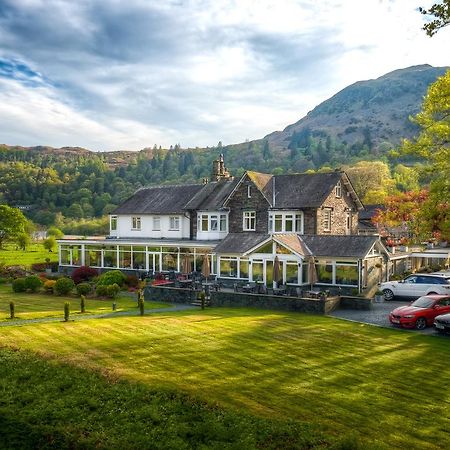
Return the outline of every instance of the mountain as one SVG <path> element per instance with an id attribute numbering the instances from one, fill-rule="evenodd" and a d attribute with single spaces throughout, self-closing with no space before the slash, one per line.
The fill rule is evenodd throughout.
<path id="1" fill-rule="evenodd" d="M 347 87 L 319 105 L 297 122 L 280 131 L 269 134 L 266 138 L 274 149 L 281 151 L 301 147 L 309 137 L 321 139 L 325 141 L 328 137 L 336 143 L 356 149 L 356 155 L 364 150 L 364 145 L 371 153 L 382 154 L 389 149 L 399 144 L 402 138 L 411 138 L 418 129 L 408 118 L 419 111 L 428 86 L 447 71 L 450 67 L 433 67 L 429 65 L 420 65 L 394 71 L 373 80 L 359 81 Z"/>

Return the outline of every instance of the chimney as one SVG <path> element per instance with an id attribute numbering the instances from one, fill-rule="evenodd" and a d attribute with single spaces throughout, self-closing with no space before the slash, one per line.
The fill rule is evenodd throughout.
<path id="1" fill-rule="evenodd" d="M 223 154 L 220 154 L 219 158 L 218 159 L 213 161 L 213 169 L 211 179 L 212 181 L 231 180 L 234 178 L 230 175 L 224 164 L 224 159 Z"/>

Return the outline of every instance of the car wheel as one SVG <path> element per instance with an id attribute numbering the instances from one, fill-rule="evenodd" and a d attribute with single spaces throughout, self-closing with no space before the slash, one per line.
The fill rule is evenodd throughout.
<path id="1" fill-rule="evenodd" d="M 427 327 L 427 323 L 425 318 L 421 317 L 416 320 L 416 324 L 415 325 L 416 329 L 421 330 L 425 329 Z"/>
<path id="2" fill-rule="evenodd" d="M 439 295 L 435 292 L 431 292 L 426 295 Z"/>
<path id="3" fill-rule="evenodd" d="M 383 290 L 384 299 L 387 301 L 390 301 L 394 299 L 394 295 L 393 291 L 389 289 L 384 289 L 386 290 Z"/>

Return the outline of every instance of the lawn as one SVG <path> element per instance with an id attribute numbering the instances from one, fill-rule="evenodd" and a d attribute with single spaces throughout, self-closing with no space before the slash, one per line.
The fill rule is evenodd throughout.
<path id="1" fill-rule="evenodd" d="M 0 323 L 6 321 L 10 321 L 10 316 L 9 307 L 10 301 L 14 301 L 15 305 L 15 319 L 34 319 L 52 317 L 63 317 L 64 313 L 64 302 L 70 302 L 71 306 L 71 315 L 82 315 L 80 312 L 80 301 L 79 297 L 73 296 L 58 296 L 49 294 L 37 293 L 13 293 L 10 285 L 0 285 Z M 87 297 L 85 304 L 85 314 L 97 314 L 112 313 L 112 306 L 113 300 L 109 299 L 95 299 Z M 117 305 L 116 312 L 123 311 L 137 311 L 137 300 L 127 295 L 119 295 L 114 301 Z M 171 307 L 168 303 L 149 302 L 145 302 L 145 309 Z"/>
<path id="2" fill-rule="evenodd" d="M 191 398 L 272 420 L 289 418 L 302 423 L 306 422 L 330 436 L 340 436 L 355 432 L 362 441 L 362 448 L 410 449 L 446 449 L 450 440 L 450 392 L 447 387 L 450 376 L 450 348 L 448 339 L 362 325 L 326 317 L 255 310 L 223 308 L 202 311 L 170 312 L 151 316 L 88 320 L 78 322 L 34 324 L 30 326 L 0 328 L 0 339 L 3 344 L 39 353 L 49 359 L 67 362 L 79 367 L 99 370 L 124 380 L 137 381 L 153 389 L 172 390 L 186 394 Z"/>
<path id="3" fill-rule="evenodd" d="M 58 261 L 58 252 L 49 252 L 43 247 L 42 243 L 33 243 L 28 246 L 26 251 L 16 249 L 16 245 L 12 244 L 5 244 L 4 249 L 0 249 L 0 263 L 3 263 L 8 266 L 11 265 L 19 265 L 29 267 L 34 263 L 45 263 L 46 258 L 50 258 L 51 263 Z"/>

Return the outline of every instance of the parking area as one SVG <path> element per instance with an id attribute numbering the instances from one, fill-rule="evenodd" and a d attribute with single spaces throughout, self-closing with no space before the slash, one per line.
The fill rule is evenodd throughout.
<path id="1" fill-rule="evenodd" d="M 389 321 L 388 316 L 391 311 L 400 306 L 408 305 L 411 302 L 405 301 L 389 301 L 391 302 L 373 303 L 373 309 L 368 311 L 342 309 L 338 309 L 330 313 L 330 316 L 354 321 L 364 323 L 372 324 L 389 328 L 394 328 L 401 329 L 392 325 Z M 405 330 L 408 331 L 431 335 L 438 335 L 438 334 L 433 327 L 429 327 L 424 330 Z M 450 335 L 445 337 L 450 338 Z"/>

